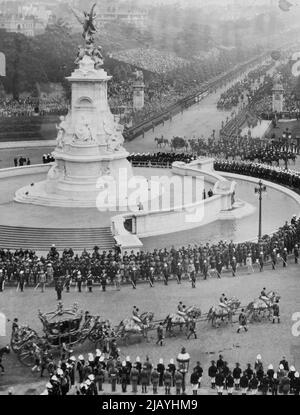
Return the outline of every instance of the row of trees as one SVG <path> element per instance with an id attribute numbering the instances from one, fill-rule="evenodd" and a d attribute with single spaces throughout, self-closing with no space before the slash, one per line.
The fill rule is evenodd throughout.
<path id="1" fill-rule="evenodd" d="M 5 53 L 7 65 L 6 76 L 2 81 L 4 88 L 7 93 L 12 93 L 14 99 L 18 99 L 21 92 L 26 91 L 34 92 L 37 84 L 45 82 L 62 82 L 64 77 L 74 66 L 74 57 L 76 53 L 78 43 L 78 39 L 70 35 L 69 28 L 58 20 L 57 24 L 47 27 L 45 33 L 32 38 L 16 33 L 9 33 L 4 30 L 0 29 L 0 50 Z"/>
<path id="2" fill-rule="evenodd" d="M 58 20 L 55 24 L 49 25 L 43 34 L 30 38 L 17 33 L 8 33 L 0 28 L 0 50 L 5 53 L 7 61 L 7 76 L 2 81 L 5 92 L 12 94 L 14 99 L 18 99 L 21 92 L 28 92 L 34 95 L 38 95 L 38 85 L 42 83 L 61 83 L 68 93 L 69 84 L 64 78 L 73 71 L 75 66 L 74 62 L 78 46 L 83 43 L 80 33 L 73 33 L 69 27 L 62 20 Z M 172 82 L 172 78 L 188 82 L 192 79 L 201 82 L 228 69 L 232 66 L 245 59 L 250 58 L 252 54 L 256 54 L 259 50 L 254 48 L 250 51 L 244 48 L 223 49 L 217 57 L 200 61 L 191 59 L 201 50 L 210 50 L 213 46 L 213 40 L 210 30 L 210 26 L 200 25 L 195 21 L 189 22 L 185 19 L 185 31 L 176 33 L 176 44 L 174 48 L 179 55 L 184 55 L 184 51 L 188 50 L 191 62 L 190 68 L 179 69 L 168 76 L 168 80 Z M 112 23 L 107 27 L 101 28 L 99 32 L 97 42 L 103 46 L 104 52 L 126 48 L 155 46 L 155 40 L 149 31 L 143 33 L 131 26 L 118 23 Z M 118 82 L 127 82 L 133 68 L 128 64 L 117 62 L 109 58 L 109 52 L 105 62 L 105 68 L 114 78 Z M 169 46 L 169 50 L 173 48 Z"/>
<path id="3" fill-rule="evenodd" d="M 18 99 L 21 92 L 27 91 L 34 94 L 37 94 L 37 85 L 41 83 L 62 83 L 68 92 L 68 84 L 64 78 L 73 71 L 75 67 L 74 63 L 79 45 L 83 43 L 80 33 L 74 33 L 68 25 L 62 20 L 58 20 L 55 24 L 48 25 L 44 33 L 31 38 L 18 33 L 10 33 L 0 28 L 0 50 L 6 55 L 7 67 L 7 76 L 1 80 L 5 91 L 13 95 L 14 99 Z M 126 43 L 128 48 L 137 47 L 144 47 L 151 43 L 151 36 L 141 33 L 132 26 L 121 24 L 110 24 L 109 31 L 105 28 L 101 29 L 96 40 L 103 48 L 105 52 L 124 48 Z M 129 65 L 119 63 L 117 66 L 114 60 L 109 59 L 109 52 L 105 62 L 105 68 L 114 76 L 119 80 L 125 80 L 128 74 L 131 70 Z"/>

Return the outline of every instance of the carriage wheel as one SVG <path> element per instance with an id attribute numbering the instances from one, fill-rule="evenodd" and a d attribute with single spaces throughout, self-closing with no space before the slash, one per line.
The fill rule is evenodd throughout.
<path id="1" fill-rule="evenodd" d="M 28 367 L 33 367 L 35 363 L 35 359 L 32 346 L 28 344 L 24 344 L 21 348 L 18 353 L 18 358 L 20 362 L 24 365 Z"/>

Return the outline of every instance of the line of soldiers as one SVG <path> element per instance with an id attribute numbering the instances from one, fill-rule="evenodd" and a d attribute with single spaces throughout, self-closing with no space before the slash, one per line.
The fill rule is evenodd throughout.
<path id="1" fill-rule="evenodd" d="M 17 286 L 17 290 L 23 291 L 26 285 L 32 285 L 44 291 L 45 285 L 54 283 L 59 301 L 63 291 L 70 292 L 71 284 L 75 284 L 78 292 L 82 292 L 83 286 L 87 292 L 92 292 L 94 283 L 99 282 L 104 292 L 108 283 L 120 290 L 122 283 L 130 283 L 135 290 L 138 281 L 148 282 L 151 288 L 159 280 L 168 285 L 170 278 L 175 278 L 178 284 L 181 284 L 183 278 L 189 278 L 193 288 L 196 284 L 196 278 L 202 275 L 204 279 L 214 276 L 221 279 L 223 269 L 230 270 L 235 277 L 238 265 L 247 267 L 253 271 L 253 264 L 257 262 L 262 272 L 266 261 L 270 261 L 274 270 L 280 261 L 285 268 L 288 263 L 288 255 L 293 254 L 297 265 L 299 258 L 300 220 L 294 215 L 290 223 L 287 223 L 271 236 L 266 236 L 259 242 L 247 242 L 238 244 L 221 240 L 218 244 L 190 245 L 186 247 L 166 249 L 156 249 L 152 252 L 125 252 L 123 256 L 116 250 L 112 250 L 100 252 L 96 246 L 91 254 L 84 250 L 81 255 L 75 255 L 72 249 L 65 250 L 60 257 L 55 245 L 51 247 L 47 258 L 38 258 L 34 251 L 26 251 L 20 250 L 13 252 L 6 250 L 0 250 L 0 292 L 3 291 L 6 282 L 14 282 Z"/>
<path id="2" fill-rule="evenodd" d="M 212 136 L 205 141 L 204 137 L 198 138 L 194 136 L 188 141 L 191 149 L 192 154 L 180 153 L 166 153 L 160 152 L 151 154 L 149 153 L 135 153 L 130 155 L 128 160 L 135 165 L 142 163 L 142 165 L 150 166 L 156 165 L 170 167 L 174 162 L 179 161 L 189 163 L 194 160 L 199 156 L 211 156 L 220 159 L 224 158 L 226 160 L 230 159 L 234 161 L 239 158 L 243 161 L 248 161 L 262 163 L 272 166 L 274 162 L 278 167 L 280 164 L 280 160 L 286 160 L 295 162 L 297 154 L 299 150 L 296 145 L 291 144 L 287 147 L 285 143 L 280 142 L 273 142 L 271 143 L 250 137 L 244 136 L 226 138 L 216 141 Z"/>
<path id="3" fill-rule="evenodd" d="M 174 359 L 170 359 L 169 364 L 165 365 L 163 359 L 160 359 L 157 365 L 152 364 L 148 356 L 142 364 L 140 357 L 136 358 L 135 362 L 131 362 L 130 355 L 124 361 L 120 358 L 114 359 L 110 356 L 102 354 L 100 350 L 96 350 L 95 355 L 89 353 L 87 358 L 81 355 L 76 358 L 70 355 L 57 363 L 50 359 L 47 369 L 49 373 L 49 381 L 43 394 L 46 395 L 65 395 L 70 393 L 80 395 L 97 395 L 103 392 L 105 384 L 110 384 L 110 388 L 112 393 L 117 391 L 119 384 L 123 393 L 127 392 L 131 384 L 131 394 L 135 394 L 140 391 L 143 393 L 151 392 L 157 395 L 159 387 L 164 387 L 166 395 L 171 393 L 171 388 L 175 387 L 176 394 L 181 394 L 185 389 L 184 377 L 182 372 L 176 368 Z"/>
<path id="4" fill-rule="evenodd" d="M 233 173 L 242 174 L 248 176 L 255 177 L 275 182 L 279 184 L 292 187 L 298 189 L 300 186 L 300 175 L 298 171 L 292 170 L 285 170 L 284 168 L 272 166 L 268 166 L 261 164 L 248 161 L 239 161 L 220 160 L 216 160 L 214 166 L 217 171 L 223 171 Z"/>
<path id="5" fill-rule="evenodd" d="M 141 163 L 146 163 L 151 165 L 151 163 L 160 165 L 171 166 L 175 162 L 179 161 L 181 162 L 188 163 L 194 160 L 195 156 L 191 154 L 169 152 L 171 153 L 160 152 L 155 153 L 133 153 L 128 157 L 128 161 L 136 164 Z"/>
<path id="6" fill-rule="evenodd" d="M 208 374 L 211 384 L 211 388 L 217 390 L 218 395 L 222 395 L 225 389 L 230 396 L 235 391 L 241 391 L 241 395 L 246 395 L 249 391 L 252 395 L 256 395 L 259 391 L 264 395 L 270 393 L 273 395 L 280 393 L 286 395 L 290 393 L 296 395 L 300 395 L 300 380 L 299 373 L 294 366 L 290 367 L 284 355 L 280 363 L 276 372 L 272 364 L 268 365 L 267 369 L 264 370 L 264 366 L 261 355 L 257 355 L 253 368 L 249 362 L 245 370 L 241 369 L 240 363 L 236 363 L 232 371 L 228 366 L 227 362 L 223 360 L 223 356 L 219 355 L 217 362 L 211 360 L 211 365 L 208 370 Z"/>

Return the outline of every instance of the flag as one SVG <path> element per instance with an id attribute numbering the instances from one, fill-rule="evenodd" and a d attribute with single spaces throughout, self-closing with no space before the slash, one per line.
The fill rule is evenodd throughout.
<path id="1" fill-rule="evenodd" d="M 4 53 L 0 52 L 0 76 L 6 76 L 6 58 Z"/>
<path id="2" fill-rule="evenodd" d="M 290 9 L 290 8 L 294 5 L 290 3 L 286 0 L 279 0 L 279 4 L 278 4 L 280 9 L 283 11 L 289 11 Z"/>

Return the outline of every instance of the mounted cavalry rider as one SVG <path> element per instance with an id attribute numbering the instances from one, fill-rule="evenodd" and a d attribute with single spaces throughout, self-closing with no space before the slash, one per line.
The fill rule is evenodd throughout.
<path id="1" fill-rule="evenodd" d="M 136 306 L 133 306 L 132 315 L 135 317 L 140 317 L 138 315 L 138 311 L 136 310 L 138 310 Z"/>
<path id="2" fill-rule="evenodd" d="M 141 323 L 141 319 L 139 313 L 139 309 L 135 306 L 134 305 L 132 313 L 133 317 L 133 320 L 139 323 Z"/>
<path id="3" fill-rule="evenodd" d="M 261 290 L 260 299 L 261 299 L 266 302 L 269 302 L 269 299 L 266 292 L 266 288 L 264 287 L 262 291 Z"/>
<path id="4" fill-rule="evenodd" d="M 183 312 L 184 307 L 181 301 L 180 301 L 177 307 L 177 309 L 179 312 Z"/>
<path id="5" fill-rule="evenodd" d="M 180 306 L 182 307 L 178 307 L 177 314 L 181 317 L 185 318 L 186 314 L 186 306 L 184 305 Z"/>
<path id="6" fill-rule="evenodd" d="M 224 293 L 223 293 L 220 298 L 219 306 L 225 309 L 227 309 L 228 304 L 227 301 L 228 301 Z"/>

